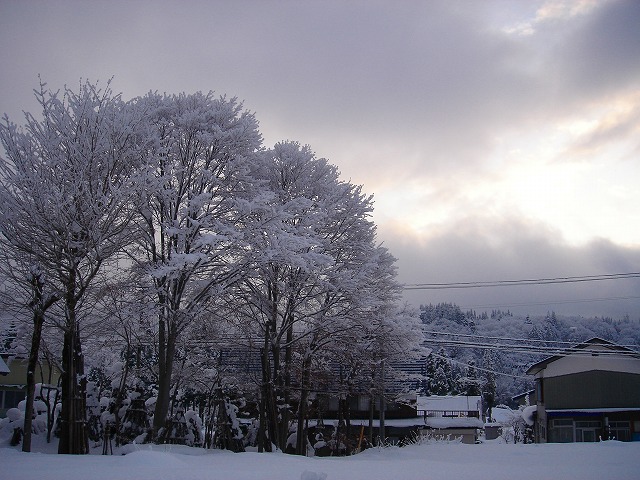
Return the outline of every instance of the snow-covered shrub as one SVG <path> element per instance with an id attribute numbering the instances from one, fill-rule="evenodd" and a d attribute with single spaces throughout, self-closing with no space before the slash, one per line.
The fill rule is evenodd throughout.
<path id="1" fill-rule="evenodd" d="M 187 410 L 185 413 L 185 418 L 187 426 L 187 432 L 185 442 L 187 446 L 201 447 L 203 443 L 202 433 L 203 431 L 203 424 L 202 420 L 198 414 L 193 410 Z"/>
<path id="2" fill-rule="evenodd" d="M 245 439 L 237 417 L 238 407 L 226 399 L 221 398 L 217 403 L 216 422 L 214 438 L 214 445 L 220 449 L 227 449 L 236 452 L 244 451 Z"/>
<path id="3" fill-rule="evenodd" d="M 94 446 L 98 445 L 101 441 L 103 436 L 103 426 L 101 422 L 101 407 L 99 394 L 97 386 L 95 382 L 89 381 L 86 386 L 86 400 L 88 435 L 90 441 L 94 442 Z"/>
<path id="4" fill-rule="evenodd" d="M 120 430 L 118 434 L 120 444 L 125 444 L 133 442 L 138 443 L 145 443 L 149 441 L 150 421 L 145 400 L 140 389 L 129 393 L 118 413 L 121 420 Z"/>
<path id="5" fill-rule="evenodd" d="M 22 438 L 24 421 L 24 410 L 19 410 L 19 408 L 12 408 L 7 410 L 5 419 L 0 420 L 0 428 L 8 433 L 6 434 L 10 436 L 10 444 L 14 446 L 19 444 Z"/>
<path id="6" fill-rule="evenodd" d="M 533 414 L 536 408 L 535 406 L 525 406 L 520 406 L 518 410 L 512 410 L 505 406 L 500 406 L 500 408 L 507 411 L 505 417 L 499 422 L 502 426 L 502 437 L 505 443 L 533 443 Z"/>
<path id="7" fill-rule="evenodd" d="M 259 421 L 254 419 L 250 424 L 246 426 L 246 432 L 244 438 L 244 447 L 250 446 L 254 447 L 257 446 L 258 435 L 259 429 Z"/>
<path id="8" fill-rule="evenodd" d="M 438 443 L 462 443 L 462 436 L 453 436 L 450 434 L 439 433 L 438 431 L 430 430 L 426 430 L 421 433 L 415 431 L 403 439 L 399 444 L 400 447 L 412 445 L 422 445 Z"/>

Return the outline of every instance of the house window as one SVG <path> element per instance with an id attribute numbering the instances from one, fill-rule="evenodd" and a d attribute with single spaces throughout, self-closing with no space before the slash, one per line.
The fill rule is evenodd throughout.
<path id="1" fill-rule="evenodd" d="M 602 425 L 600 421 L 577 421 L 576 424 L 576 428 L 598 428 Z"/>
<path id="2" fill-rule="evenodd" d="M 575 421 L 576 427 L 576 442 L 595 442 L 599 440 L 601 433 L 601 421 Z"/>
<path id="3" fill-rule="evenodd" d="M 369 411 L 369 396 L 365 395 L 359 395 L 355 396 L 351 396 L 349 399 L 349 407 L 351 411 L 357 411 L 364 412 Z"/>
<path id="4" fill-rule="evenodd" d="M 0 391 L 0 408 L 7 410 L 11 408 L 16 408 L 20 402 L 25 398 L 25 394 L 23 391 L 11 390 Z"/>
<path id="5" fill-rule="evenodd" d="M 573 427 L 573 420 L 569 419 L 554 419 L 553 422 L 554 427 L 564 427 L 568 426 Z"/>
<path id="6" fill-rule="evenodd" d="M 544 403 L 544 401 L 543 380 L 540 378 L 536 380 L 535 387 L 536 393 L 536 397 L 537 403 L 542 404 Z"/>
<path id="7" fill-rule="evenodd" d="M 574 441 L 574 427 L 572 419 L 554 419 L 551 427 L 549 431 L 549 442 L 565 443 L 569 443 Z"/>
<path id="8" fill-rule="evenodd" d="M 622 441 L 631 441 L 630 426 L 630 422 L 626 421 L 609 421 L 609 438 L 612 439 Z"/>
<path id="9" fill-rule="evenodd" d="M 358 410 L 361 411 L 368 411 L 369 409 L 370 401 L 369 396 L 364 395 L 360 395 L 358 398 Z"/>

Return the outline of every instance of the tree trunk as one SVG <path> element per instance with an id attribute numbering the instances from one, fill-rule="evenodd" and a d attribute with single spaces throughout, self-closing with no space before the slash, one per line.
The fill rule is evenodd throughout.
<path id="1" fill-rule="evenodd" d="M 49 369 L 47 380 L 47 394 L 43 396 L 43 400 L 47 407 L 47 443 L 51 443 L 51 435 L 54 427 L 55 419 L 55 413 L 61 397 L 60 392 L 62 384 L 62 378 L 58 377 L 56 386 L 54 388 L 52 383 L 53 377 L 53 364 L 51 360 L 47 358 L 47 365 Z M 51 398 L 51 390 L 55 390 L 55 394 L 52 403 Z M 44 373 L 41 366 L 41 376 L 44 380 Z"/>
<path id="2" fill-rule="evenodd" d="M 281 421 L 282 425 L 281 438 L 283 438 L 285 445 L 288 437 L 291 407 L 291 380 L 292 358 L 293 326 L 292 316 L 290 316 L 289 323 L 287 330 L 285 350 L 284 368 L 283 373 L 284 379 L 284 383 L 283 387 L 284 391 L 284 407 L 281 413 L 282 418 Z"/>
<path id="3" fill-rule="evenodd" d="M 128 362 L 124 362 L 124 370 L 118 387 L 118 391 L 115 399 L 114 418 L 114 423 L 113 430 L 115 433 L 115 439 L 116 447 L 119 447 L 121 443 L 121 426 L 122 420 L 119 413 L 125 398 L 125 388 L 128 376 L 129 370 Z M 127 349 L 125 358 L 129 359 L 130 351 L 130 346 L 127 346 Z"/>
<path id="4" fill-rule="evenodd" d="M 265 333 L 264 344 L 261 351 L 262 380 L 260 406 L 260 419 L 258 445 L 258 451 L 261 453 L 265 451 L 270 452 L 272 451 L 271 445 L 270 424 L 269 420 L 270 414 L 269 400 L 271 396 L 271 381 L 269 355 L 269 333 L 267 329 Z"/>
<path id="5" fill-rule="evenodd" d="M 306 438 L 305 421 L 307 414 L 307 405 L 309 390 L 311 363 L 311 357 L 307 354 L 303 360 L 302 369 L 300 400 L 298 410 L 296 442 L 296 455 L 306 455 Z"/>
<path id="6" fill-rule="evenodd" d="M 372 368 L 371 376 L 370 397 L 369 422 L 369 445 L 374 447 L 374 440 L 375 440 L 373 423 L 374 423 L 375 412 L 377 400 L 377 392 L 379 387 L 376 383 L 377 373 L 377 367 L 374 363 L 371 368 Z"/>
<path id="7" fill-rule="evenodd" d="M 171 383 L 173 363 L 174 360 L 177 336 L 174 328 L 171 324 L 165 325 L 165 320 L 161 318 L 159 332 L 159 361 L 158 384 L 158 394 L 154 414 L 154 421 L 153 426 L 155 439 L 159 437 L 160 430 L 165 427 L 167 417 L 169 409 Z"/>
<path id="8" fill-rule="evenodd" d="M 344 414 L 345 430 L 345 435 L 348 440 L 351 434 L 350 411 L 351 398 L 351 394 L 347 393 L 346 395 L 343 416 Z"/>
<path id="9" fill-rule="evenodd" d="M 44 284 L 43 277 L 36 270 L 32 270 L 30 281 L 33 289 L 34 297 L 30 304 L 33 311 L 33 331 L 27 370 L 27 391 L 23 434 L 24 432 L 22 452 L 31 452 L 32 423 L 34 406 L 35 388 L 35 373 L 38 362 L 40 344 L 45 313 L 47 309 L 55 303 L 60 298 L 56 295 L 51 295 L 45 299 L 43 298 Z"/>
<path id="10" fill-rule="evenodd" d="M 375 407 L 375 397 L 372 389 L 370 393 L 369 402 L 369 424 L 368 439 L 369 445 L 373 446 L 374 437 L 373 430 L 374 415 Z"/>
<path id="11" fill-rule="evenodd" d="M 58 454 L 88 454 L 88 438 L 86 428 L 86 401 L 85 397 L 86 387 L 86 380 L 84 376 L 84 367 L 78 328 L 75 318 L 75 312 L 68 312 L 69 316 L 75 320 L 69 325 L 64 335 L 63 360 L 62 403 L 62 408 L 60 420 L 61 432 Z M 77 382 L 81 378 L 80 384 Z"/>
<path id="12" fill-rule="evenodd" d="M 76 332 L 74 344 L 74 360 L 76 364 L 76 371 L 78 376 L 76 380 L 76 391 L 74 404 L 75 408 L 74 415 L 76 419 L 75 424 L 74 453 L 85 454 L 89 454 L 89 442 L 86 418 L 87 407 L 86 406 L 86 392 L 87 380 L 84 369 L 84 357 L 82 353 L 79 331 L 79 327 L 76 325 Z"/>
<path id="13" fill-rule="evenodd" d="M 284 423 L 282 414 L 284 406 L 283 391 L 284 384 L 281 360 L 280 356 L 281 352 L 280 346 L 277 340 L 272 346 L 273 372 L 273 385 L 272 392 L 273 404 L 272 418 L 270 422 L 272 426 L 272 441 L 281 451 L 285 451 L 288 428 Z"/>
<path id="14" fill-rule="evenodd" d="M 385 396 L 385 364 L 383 360 L 381 365 L 380 394 L 380 400 L 379 431 L 380 441 L 382 445 L 386 441 L 385 422 L 386 405 Z"/>
<path id="15" fill-rule="evenodd" d="M 35 309 L 33 319 L 34 327 L 27 369 L 27 392 L 25 410 L 24 426 L 23 431 L 24 435 L 23 439 L 22 452 L 31 452 L 32 422 L 34 406 L 35 388 L 35 371 L 37 366 L 44 314 L 39 309 Z"/>

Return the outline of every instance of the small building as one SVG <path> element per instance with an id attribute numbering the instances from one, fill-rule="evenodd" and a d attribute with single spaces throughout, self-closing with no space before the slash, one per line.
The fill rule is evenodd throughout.
<path id="1" fill-rule="evenodd" d="M 535 405 L 535 389 L 532 389 L 512 397 L 512 401 L 517 407 L 524 406 Z"/>
<path id="2" fill-rule="evenodd" d="M 495 440 L 503 434 L 503 431 L 510 422 L 513 417 L 514 412 L 511 408 L 504 406 L 496 406 L 491 409 L 491 418 L 487 417 L 484 425 L 485 437 L 486 440 Z"/>
<path id="3" fill-rule="evenodd" d="M 0 372 L 4 371 L 4 367 L 7 367 L 6 372 L 0 376 L 0 418 L 4 418 L 8 409 L 17 407 L 20 401 L 24 400 L 26 396 L 27 370 L 28 360 L 25 358 L 16 358 L 3 354 L 0 358 Z M 49 366 L 46 362 L 42 361 L 38 366 L 35 373 L 35 379 L 36 383 L 42 383 L 50 385 L 55 389 L 61 375 L 59 369 L 54 366 Z"/>
<path id="4" fill-rule="evenodd" d="M 599 338 L 593 338 L 532 365 L 526 373 L 535 377 L 536 408 L 535 413 L 535 439 L 536 443 L 557 442 L 592 442 L 609 439 L 624 441 L 640 440 L 640 354 L 632 349 L 614 344 Z"/>
<path id="5" fill-rule="evenodd" d="M 417 401 L 417 410 L 418 416 L 422 416 L 424 420 L 424 426 L 420 432 L 425 435 L 434 434 L 453 438 L 461 437 L 463 443 L 472 444 L 476 442 L 480 431 L 485 426 L 482 417 L 482 401 L 480 396 L 418 396 Z"/>

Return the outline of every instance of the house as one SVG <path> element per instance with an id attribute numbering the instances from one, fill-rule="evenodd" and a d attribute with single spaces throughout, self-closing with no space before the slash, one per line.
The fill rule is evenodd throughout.
<path id="1" fill-rule="evenodd" d="M 512 397 L 512 402 L 519 407 L 524 406 L 535 405 L 535 389 L 532 390 L 529 390 Z"/>
<path id="2" fill-rule="evenodd" d="M 20 401 L 24 400 L 26 396 L 27 368 L 28 360 L 25 358 L 15 358 L 4 354 L 1 356 L 0 371 L 3 371 L 3 364 L 8 372 L 0 376 L 0 418 L 4 418 L 8 409 L 17 407 Z M 35 379 L 36 383 L 42 383 L 56 385 L 60 377 L 60 372 L 57 367 L 48 365 L 47 362 L 41 361 L 35 373 Z"/>
<path id="3" fill-rule="evenodd" d="M 554 442 L 594 442 L 602 439 L 633 440 L 640 441 L 640 354 L 634 350 L 597 338 L 592 338 L 563 352 L 532 365 L 526 373 L 535 377 L 536 407 L 534 419 L 535 423 L 535 441 L 539 443 Z"/>
<path id="4" fill-rule="evenodd" d="M 485 437 L 486 440 L 495 440 L 503 434 L 503 428 L 509 424 L 514 414 L 514 410 L 506 406 L 496 406 L 491 409 L 491 417 L 487 417 L 484 427 Z"/>
<path id="5" fill-rule="evenodd" d="M 462 437 L 462 442 L 472 444 L 476 442 L 479 432 L 485 426 L 482 417 L 482 401 L 480 396 L 418 396 L 417 401 L 417 410 L 418 416 L 422 416 L 424 420 L 424 425 L 421 430 L 421 434 L 434 434 L 455 437 Z"/>

